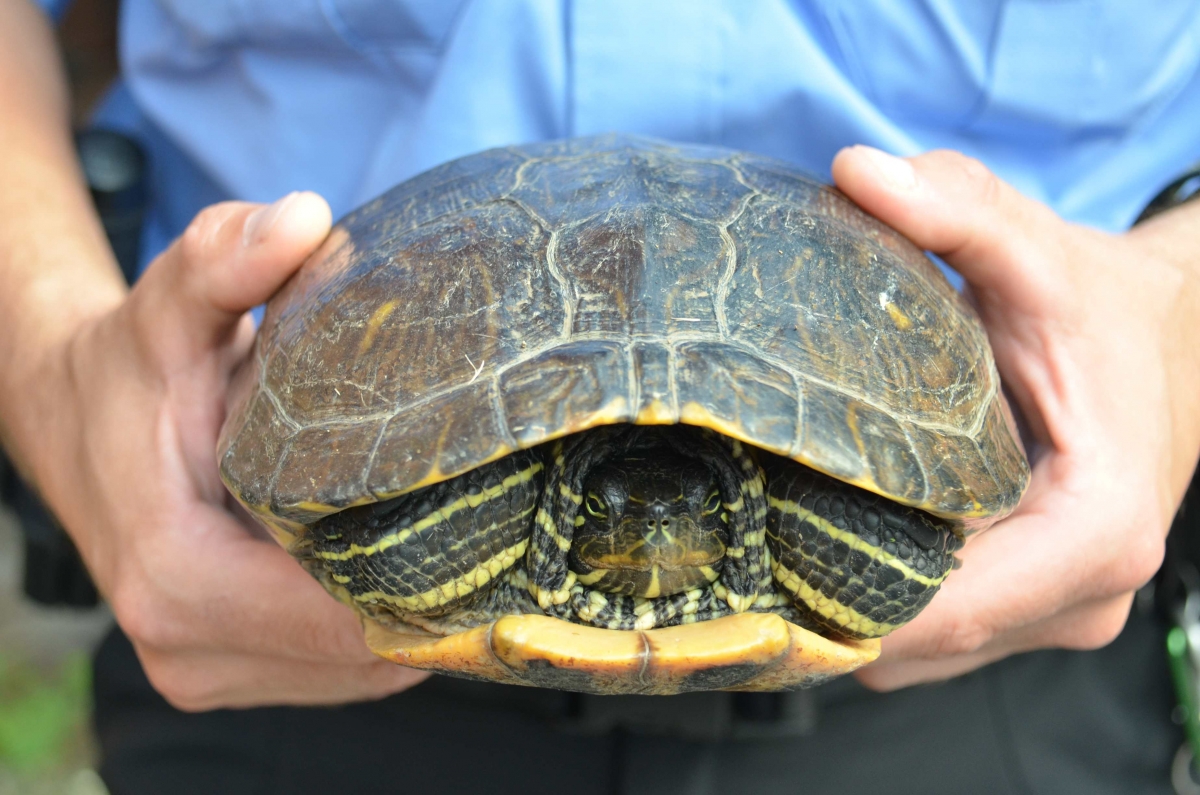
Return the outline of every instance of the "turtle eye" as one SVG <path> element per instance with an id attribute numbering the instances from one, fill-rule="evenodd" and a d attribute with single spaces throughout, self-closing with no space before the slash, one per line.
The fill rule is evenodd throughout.
<path id="1" fill-rule="evenodd" d="M 588 493 L 585 503 L 585 508 L 588 514 L 599 519 L 606 519 L 607 517 L 605 505 L 602 499 L 593 493 Z"/>
<path id="2" fill-rule="evenodd" d="M 719 490 L 715 489 L 708 495 L 705 501 L 702 512 L 704 516 L 708 516 L 717 512 L 721 506 L 721 498 Z"/>

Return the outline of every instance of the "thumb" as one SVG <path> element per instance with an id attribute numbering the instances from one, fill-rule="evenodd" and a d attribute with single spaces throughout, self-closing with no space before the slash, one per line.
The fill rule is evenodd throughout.
<path id="1" fill-rule="evenodd" d="M 241 202 L 227 202 L 210 206 L 199 213 L 182 235 L 151 264 L 132 294 L 139 298 L 143 325 L 152 333 L 146 337 L 170 349 L 172 357 L 189 354 L 201 355 L 228 340 L 245 312 L 271 297 L 327 237 L 331 224 L 331 211 L 323 198 L 312 192 L 293 192 L 267 206 Z"/>
<path id="2" fill-rule="evenodd" d="M 1059 269 L 1067 257 L 1054 256 L 1056 248 L 1066 245 L 1064 231 L 1070 227 L 1043 204 L 1025 197 L 976 160 L 952 151 L 936 151 L 904 159 L 861 145 L 840 150 L 831 169 L 837 186 L 868 212 L 900 231 L 917 245 L 936 254 L 961 273 L 976 291 L 992 292 L 996 297 L 1027 309 L 1057 294 L 1062 275 Z"/>

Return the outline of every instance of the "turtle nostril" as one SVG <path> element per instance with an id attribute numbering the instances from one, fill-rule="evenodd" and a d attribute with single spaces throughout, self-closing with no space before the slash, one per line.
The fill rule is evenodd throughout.
<path id="1" fill-rule="evenodd" d="M 670 520 L 666 518 L 662 519 L 660 524 L 663 529 L 665 529 L 669 526 Z"/>

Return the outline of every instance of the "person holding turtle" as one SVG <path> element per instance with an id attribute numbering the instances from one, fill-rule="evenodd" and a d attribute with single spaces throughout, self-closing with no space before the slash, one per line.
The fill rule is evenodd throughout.
<path id="1" fill-rule="evenodd" d="M 97 719 L 112 791 L 293 791 L 397 785 L 532 791 L 693 791 L 801 786 L 870 791 L 885 774 L 895 791 L 1070 792 L 1166 791 L 1164 761 L 1147 748 L 1174 750 L 1157 630 L 1130 605 L 1162 561 L 1163 539 L 1200 453 L 1200 261 L 1200 208 L 1189 204 L 1122 232 L 1160 188 L 1198 159 L 1199 15 L 1189 3 L 1173 4 L 1151 20 L 1130 10 L 1015 4 L 909 9 L 881 3 L 800 6 L 693 4 L 260 2 L 240 5 L 127 2 L 123 10 L 124 86 L 103 112 L 137 129 L 151 150 L 156 201 L 145 241 L 152 261 L 131 291 L 120 281 L 75 164 L 48 20 L 27 0 L 0 5 L 0 135 L 6 143 L 0 182 L 0 429 L 6 449 L 67 527 L 121 627 L 96 658 Z M 327 236 L 332 218 L 438 162 L 494 146 L 596 133 L 611 129 L 761 152 L 830 176 L 853 201 L 962 273 L 986 329 L 1008 392 L 1027 425 L 1033 479 L 1018 510 L 956 553 L 963 562 L 924 612 L 884 641 L 881 659 L 850 679 L 814 691 L 816 730 L 800 738 L 770 731 L 771 720 L 733 722 L 730 736 L 702 738 L 610 731 L 597 738 L 556 728 L 595 704 L 557 693 L 435 681 L 369 654 L 358 622 L 237 509 L 218 478 L 215 452 L 230 380 L 252 345 L 251 309 L 273 295 Z M 180 712 L 154 697 L 130 660 L 133 649 L 151 686 Z M 363 703 L 331 711 L 274 707 Z"/>

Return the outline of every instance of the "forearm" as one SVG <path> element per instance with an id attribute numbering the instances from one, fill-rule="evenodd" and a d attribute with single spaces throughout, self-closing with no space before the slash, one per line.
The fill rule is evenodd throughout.
<path id="1" fill-rule="evenodd" d="M 0 153 L 0 269 L 0 428 L 0 438 L 26 471 L 33 465 L 27 458 L 44 421 L 45 397 L 39 394 L 37 373 L 55 360 L 55 353 L 81 324 L 121 302 L 125 289 L 90 199 L 74 153 L 69 121 L 68 96 L 50 26 L 41 11 L 28 0 L 0 1 Z"/>

